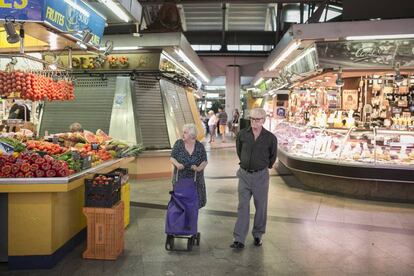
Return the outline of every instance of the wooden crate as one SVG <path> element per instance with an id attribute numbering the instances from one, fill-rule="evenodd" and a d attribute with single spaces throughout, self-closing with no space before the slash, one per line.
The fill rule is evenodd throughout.
<path id="1" fill-rule="evenodd" d="M 98 208 L 84 207 L 83 212 L 87 218 L 87 249 L 83 254 L 83 258 L 90 259 L 112 260 L 116 260 L 119 255 L 123 252 L 124 246 L 124 203 L 121 201 L 111 208 Z"/>

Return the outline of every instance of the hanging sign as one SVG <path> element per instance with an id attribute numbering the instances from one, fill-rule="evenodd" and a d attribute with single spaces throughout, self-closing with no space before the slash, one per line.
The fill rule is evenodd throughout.
<path id="1" fill-rule="evenodd" d="M 4 20 L 9 19 L 7 20 L 22 21 L 42 21 L 42 13 L 44 5 L 44 0 L 0 0 L 0 20 Z"/>
<path id="2" fill-rule="evenodd" d="M 317 42 L 317 52 L 320 68 L 336 68 L 340 66 L 344 68 L 391 68 L 395 62 L 399 62 L 401 67 L 410 67 L 414 66 L 414 39 L 397 39 L 393 40 L 370 40 L 362 41 L 328 42 Z"/>
<path id="3" fill-rule="evenodd" d="M 106 19 L 99 14 L 89 6 L 82 1 L 78 0 L 66 0 L 62 1 L 50 0 L 46 0 L 44 11 L 44 21 L 48 23 L 63 32 L 73 32 L 85 30 L 89 30 L 93 35 L 93 36 L 89 43 L 99 47 L 106 23 Z M 73 33 L 72 35 L 81 40 L 84 33 L 80 32 L 78 33 Z"/>
<path id="4" fill-rule="evenodd" d="M 100 45 L 106 23 L 106 19 L 87 4 L 80 0 L 0 0 L 0 20 L 10 20 L 16 22 L 23 22 L 28 21 L 33 22 L 45 22 L 63 32 L 74 32 L 69 34 L 79 39 L 83 36 L 82 30 L 87 30 L 91 32 L 93 36 L 89 43 L 96 46 Z"/>

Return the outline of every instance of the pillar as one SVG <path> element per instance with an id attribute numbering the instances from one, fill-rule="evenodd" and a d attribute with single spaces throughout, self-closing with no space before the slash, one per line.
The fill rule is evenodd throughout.
<path id="1" fill-rule="evenodd" d="M 226 80 L 225 103 L 225 110 L 229 117 L 228 120 L 231 120 L 233 112 L 236 107 L 239 111 L 241 111 L 240 106 L 240 67 L 237 65 L 229 65 L 226 69 Z"/>

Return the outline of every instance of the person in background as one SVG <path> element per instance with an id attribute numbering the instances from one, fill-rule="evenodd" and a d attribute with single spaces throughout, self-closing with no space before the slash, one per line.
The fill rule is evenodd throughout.
<path id="1" fill-rule="evenodd" d="M 30 109 L 26 104 L 25 102 L 20 100 L 16 100 L 10 109 L 8 119 L 20 119 L 23 121 L 30 121 L 31 117 L 31 113 Z"/>
<path id="2" fill-rule="evenodd" d="M 182 139 L 177 140 L 174 145 L 171 154 L 170 160 L 174 167 L 174 176 L 178 173 L 178 178 L 194 178 L 194 173 L 197 172 L 196 179 L 199 204 L 199 209 L 205 206 L 207 201 L 205 184 L 204 173 L 204 168 L 208 165 L 206 152 L 203 144 L 196 140 L 197 134 L 196 126 L 193 124 L 185 124 L 183 127 L 183 132 Z M 173 177 L 173 185 L 176 178 L 177 177 Z"/>
<path id="3" fill-rule="evenodd" d="M 250 200 L 253 195 L 255 210 L 254 223 L 252 231 L 255 246 L 262 246 L 262 236 L 265 232 L 266 228 L 269 181 L 269 169 L 272 168 L 276 160 L 277 152 L 277 140 L 275 136 L 263 127 L 266 116 L 265 110 L 261 108 L 255 108 L 250 112 L 251 127 L 243 129 L 239 132 L 236 141 L 236 148 L 240 167 L 237 172 L 238 180 L 238 200 L 239 198 L 237 219 L 233 234 L 234 240 L 230 247 L 236 249 L 240 249 L 244 248 L 245 240 L 249 230 L 250 214 Z"/>
<path id="4" fill-rule="evenodd" d="M 201 114 L 201 119 L 203 126 L 205 130 L 205 134 L 206 136 L 210 133 L 209 130 L 208 124 L 209 118 L 205 111 L 204 110 Z"/>
<path id="5" fill-rule="evenodd" d="M 208 125 L 210 136 L 209 143 L 215 142 L 216 130 L 217 118 L 213 110 L 211 110 L 208 112 L 209 116 Z"/>
<path id="6" fill-rule="evenodd" d="M 235 109 L 233 113 L 233 117 L 231 123 L 231 133 L 233 136 L 233 133 L 236 138 L 238 133 L 239 121 L 240 115 L 238 109 Z"/>
<path id="7" fill-rule="evenodd" d="M 73 133 L 76 132 L 82 132 L 84 131 L 81 124 L 77 122 L 75 122 L 71 124 L 69 128 L 71 130 L 69 131 Z"/>
<path id="8" fill-rule="evenodd" d="M 222 143 L 226 143 L 226 139 L 225 134 L 226 136 L 226 128 L 228 117 L 227 113 L 224 110 L 224 108 L 220 108 L 218 109 L 219 113 L 218 117 L 219 123 L 219 131 L 222 137 Z"/>

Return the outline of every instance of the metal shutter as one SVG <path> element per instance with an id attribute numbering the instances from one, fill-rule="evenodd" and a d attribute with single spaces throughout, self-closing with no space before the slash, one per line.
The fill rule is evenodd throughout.
<path id="1" fill-rule="evenodd" d="M 171 82 L 162 79 L 160 82 L 162 92 L 168 106 L 173 112 L 177 126 L 178 132 L 178 136 L 180 136 L 183 127 L 185 123 L 185 120 L 182 108 L 181 107 L 180 100 L 177 93 L 175 85 Z"/>
<path id="2" fill-rule="evenodd" d="M 40 129 L 40 135 L 43 135 L 46 129 L 50 133 L 68 132 L 70 124 L 74 122 L 79 122 L 85 130 L 95 132 L 98 128 L 108 133 L 109 131 L 110 122 L 115 89 L 116 77 L 109 77 L 105 80 L 99 77 L 91 77 L 78 77 L 75 86 L 75 100 L 63 102 L 45 102 Z"/>
<path id="3" fill-rule="evenodd" d="M 170 148 L 170 144 L 162 99 L 159 81 L 154 78 L 156 77 L 140 77 L 135 83 L 135 92 L 136 110 L 135 115 L 141 135 L 143 145 L 147 148 L 159 149 Z"/>
<path id="4" fill-rule="evenodd" d="M 185 122 L 186 124 L 190 123 L 194 123 L 194 120 L 193 115 L 190 108 L 189 103 L 185 89 L 183 87 L 179 86 L 176 85 L 176 89 L 180 103 L 182 111 L 184 116 Z"/>

